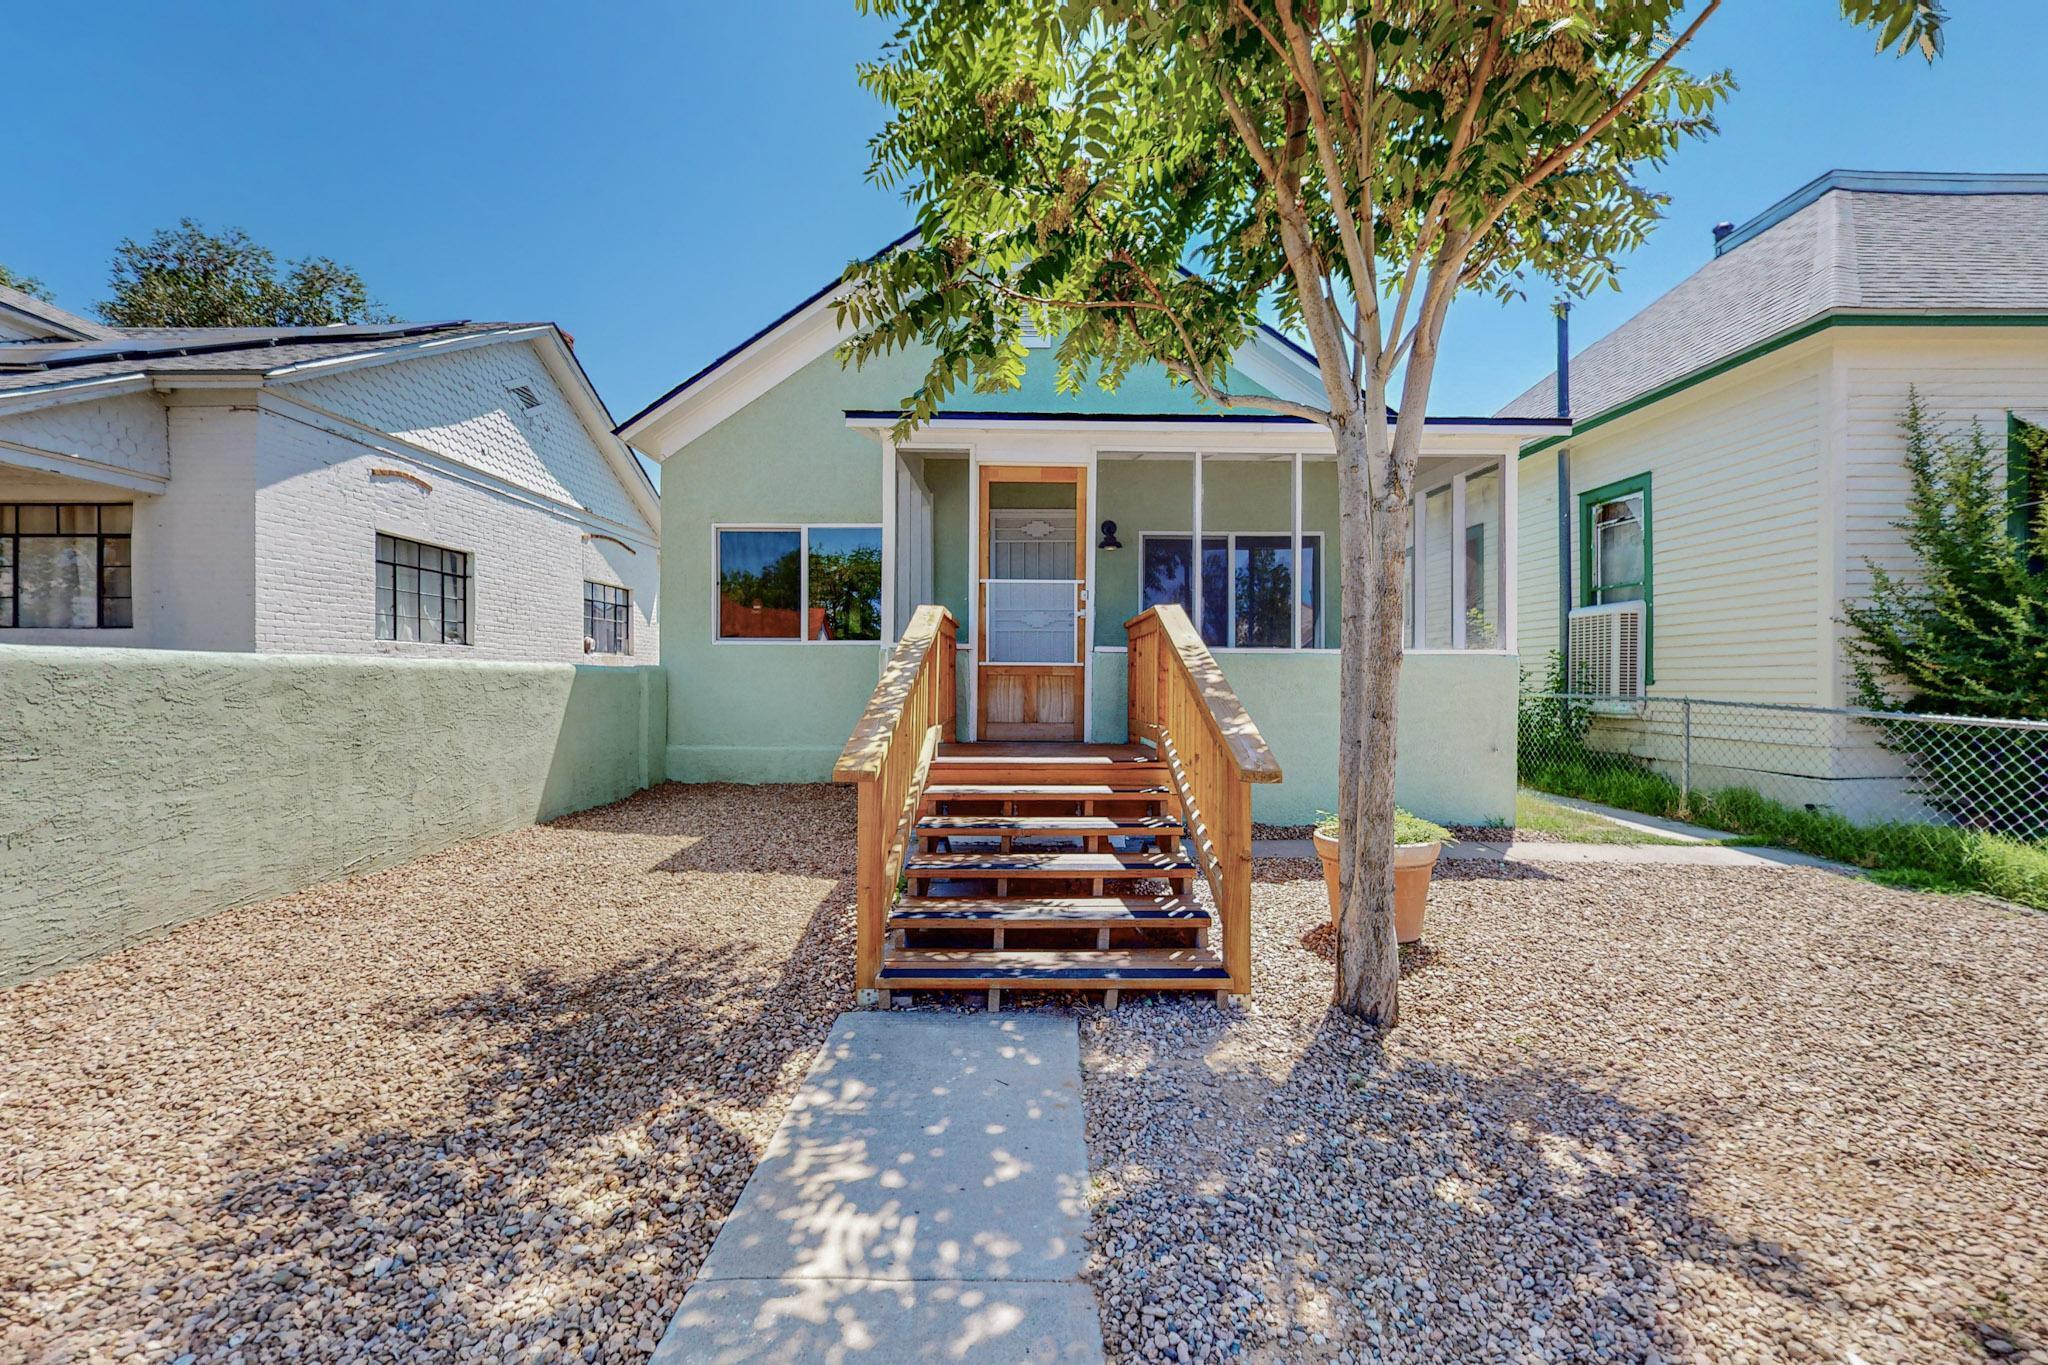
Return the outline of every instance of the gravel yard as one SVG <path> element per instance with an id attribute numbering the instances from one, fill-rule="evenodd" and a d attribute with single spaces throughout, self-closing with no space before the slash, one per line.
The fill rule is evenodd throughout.
<path id="1" fill-rule="evenodd" d="M 2024 1358 L 2048 1326 L 2048 1265 L 2038 1209 L 2048 1167 L 2048 919 L 1789 869 L 1444 865 L 1433 893 L 1429 942 L 1407 965 L 1404 1025 L 1384 1044 L 1330 1011 L 1327 912 L 1315 863 L 1263 862 L 1255 893 L 1255 998 L 1244 1008 L 1156 998 L 1081 1010 L 1095 1231 L 1090 1270 L 1115 1358 L 1913 1360 Z M 652 1347 L 851 987 L 851 799 L 832 788 L 665 787 L 609 808 L 209 919 L 0 998 L 0 1360 L 638 1360 Z"/>
<path id="2" fill-rule="evenodd" d="M 1091 1268 L 1114 1358 L 1829 1361 L 2048 1360 L 2048 1256 L 2040 1207 L 2048 1172 L 2048 918 L 1974 903 L 1912 895 L 1803 869 L 1440 867 L 1426 945 L 1406 966 L 1403 1025 L 1384 1042 L 1329 1010 L 1327 901 L 1314 863 L 1263 862 L 1255 897 L 1255 995 L 1247 1009 L 1141 1004 L 1083 1022 L 1095 1231 Z"/>
<path id="3" fill-rule="evenodd" d="M 224 913 L 0 998 L 0 1360 L 224 1360 L 640 1359 L 653 1345 L 851 988 L 851 795 L 832 788 L 667 787 L 551 826 L 485 839 L 389 871 Z"/>

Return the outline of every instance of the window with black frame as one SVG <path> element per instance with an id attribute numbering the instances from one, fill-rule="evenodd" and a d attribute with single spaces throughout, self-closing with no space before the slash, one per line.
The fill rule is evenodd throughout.
<path id="1" fill-rule="evenodd" d="M 587 580 L 584 585 L 584 633 L 588 652 L 603 654 L 632 654 L 631 592 L 625 588 Z"/>
<path id="2" fill-rule="evenodd" d="M 376 639 L 406 642 L 468 644 L 470 570 L 468 554 L 380 533 L 376 538 Z"/>
<path id="3" fill-rule="evenodd" d="M 0 504 L 0 628 L 110 629 L 132 627 L 132 504 L 17 504 Z"/>

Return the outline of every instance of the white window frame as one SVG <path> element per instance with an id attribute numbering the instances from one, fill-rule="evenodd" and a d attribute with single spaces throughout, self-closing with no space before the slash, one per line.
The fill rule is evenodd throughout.
<path id="1" fill-rule="evenodd" d="M 1235 644 L 1236 630 L 1234 558 L 1237 538 L 1278 538 L 1304 546 L 1313 540 L 1317 550 L 1317 577 L 1322 577 L 1327 569 L 1323 558 L 1324 534 L 1319 531 L 1285 532 L 1204 530 L 1203 539 L 1220 538 L 1226 540 L 1226 618 L 1231 644 L 1209 646 L 1212 652 L 1293 654 L 1318 651 L 1330 652 L 1324 644 L 1327 614 L 1319 592 L 1315 628 L 1315 643 L 1308 646 L 1239 646 Z M 1147 610 L 1144 600 L 1144 565 L 1146 561 L 1146 543 L 1152 539 L 1191 539 L 1191 532 L 1143 531 L 1139 535 L 1138 594 L 1137 613 Z M 1200 572 L 1200 551 L 1192 552 L 1191 574 L 1198 577 Z M 1293 571 L 1293 596 L 1299 601 L 1299 567 Z M 1198 636 L 1200 631 L 1199 621 L 1195 623 Z M 1293 562 L 1298 566 L 1299 558 L 1296 554 Z"/>
<path id="2" fill-rule="evenodd" d="M 712 642 L 719 645 L 764 646 L 853 646 L 871 649 L 890 644 L 891 623 L 887 619 L 889 565 L 885 563 L 883 574 L 884 601 L 880 640 L 811 639 L 807 637 L 809 599 L 809 557 L 810 535 L 813 530 L 872 530 L 880 537 L 887 559 L 887 535 L 882 522 L 834 522 L 822 521 L 802 523 L 778 522 L 713 523 L 710 541 L 710 590 L 712 594 Z M 796 532 L 799 536 L 799 574 L 798 637 L 725 637 L 719 632 L 721 596 L 720 539 L 725 532 Z"/>

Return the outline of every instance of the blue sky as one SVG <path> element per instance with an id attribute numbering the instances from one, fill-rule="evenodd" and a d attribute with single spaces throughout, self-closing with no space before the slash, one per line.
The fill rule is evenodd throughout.
<path id="1" fill-rule="evenodd" d="M 908 225 L 901 203 L 864 183 L 865 142 L 880 116 L 851 71 L 883 35 L 846 0 L 782 0 L 763 6 L 621 0 L 569 3 L 361 0 L 345 5 L 255 3 L 143 4 L 12 6 L 0 18 L 18 132 L 0 150 L 0 263 L 41 278 L 75 311 L 104 297 L 107 261 L 116 242 L 186 217 L 243 228 L 285 257 L 325 253 L 357 266 L 386 307 L 406 318 L 556 319 L 577 336 L 579 355 L 621 419 Z M 1745 219 L 1826 168 L 2048 171 L 2039 64 L 2048 18 L 2041 0 L 1960 0 L 1954 10 L 1948 55 L 1936 66 L 1872 55 L 1869 36 L 1839 20 L 1833 0 L 1730 0 L 1691 60 L 1733 67 L 1741 84 L 1715 139 L 1689 146 L 1649 179 L 1673 198 L 1665 225 L 1626 264 L 1623 290 L 1581 304 L 1573 323 L 1579 345 L 1607 330 L 1708 259 L 1713 222 Z M 1488 413 L 1549 371 L 1553 342 L 1546 292 L 1520 302 L 1464 301 L 1452 312 L 1431 411 Z"/>

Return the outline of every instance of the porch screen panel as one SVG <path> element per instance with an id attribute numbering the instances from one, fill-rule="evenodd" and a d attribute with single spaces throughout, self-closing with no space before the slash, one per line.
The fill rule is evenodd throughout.
<path id="1" fill-rule="evenodd" d="M 1465 646 L 1470 649 L 1490 649 L 1499 647 L 1504 564 L 1502 554 L 1502 479 L 1496 469 L 1469 476 L 1466 482 L 1466 523 L 1461 535 L 1460 551 L 1465 557 L 1464 590 Z"/>
<path id="2" fill-rule="evenodd" d="M 1452 647 L 1452 561 L 1454 537 L 1452 498 L 1447 486 L 1424 497 L 1420 572 L 1418 578 L 1420 588 L 1421 648 L 1448 649 Z"/>
<path id="3" fill-rule="evenodd" d="M 1144 537 L 1140 608 L 1175 602 L 1192 616 L 1194 607 L 1188 535 Z M 1212 647 L 1228 647 L 1230 620 L 1230 557 L 1228 536 L 1205 536 L 1202 563 L 1203 585 L 1201 636 Z"/>

